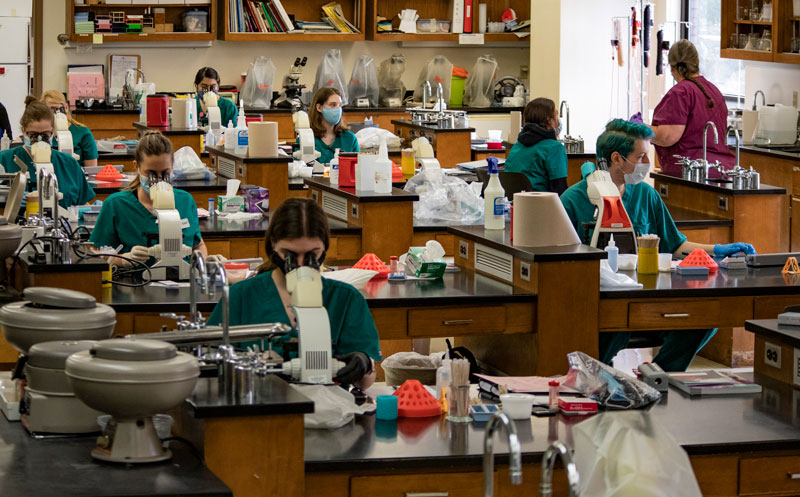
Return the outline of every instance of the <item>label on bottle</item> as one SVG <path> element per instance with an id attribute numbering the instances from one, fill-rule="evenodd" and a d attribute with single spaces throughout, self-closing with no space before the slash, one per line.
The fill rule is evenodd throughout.
<path id="1" fill-rule="evenodd" d="M 248 146 L 248 131 L 246 130 L 242 130 L 238 132 L 237 137 L 238 145 L 241 146 Z"/>
<path id="2" fill-rule="evenodd" d="M 504 202 L 502 197 L 495 197 L 494 201 L 494 205 L 493 214 L 497 216 L 504 216 L 505 210 L 505 202 Z"/>

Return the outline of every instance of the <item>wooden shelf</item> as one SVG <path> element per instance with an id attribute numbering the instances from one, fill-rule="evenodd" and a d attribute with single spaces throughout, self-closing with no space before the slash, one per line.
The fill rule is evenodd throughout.
<path id="1" fill-rule="evenodd" d="M 227 32 L 221 35 L 221 39 L 228 41 L 247 42 L 347 42 L 364 41 L 364 34 L 328 33 L 240 33 L 233 33 Z"/>
<path id="2" fill-rule="evenodd" d="M 753 25 L 768 26 L 772 26 L 772 22 L 761 21 L 739 20 L 735 20 L 731 22 L 735 23 L 733 24 Z"/>
<path id="3" fill-rule="evenodd" d="M 75 9 L 87 8 L 90 9 L 103 9 L 116 10 L 134 8 L 146 9 L 151 7 L 156 8 L 173 8 L 196 9 L 211 8 L 212 4 L 156 4 L 152 5 L 132 4 L 106 4 L 84 5 L 74 5 Z"/>
<path id="4" fill-rule="evenodd" d="M 776 53 L 774 59 L 775 62 L 790 64 L 800 64 L 800 54 L 796 53 L 788 53 L 784 52 L 782 53 Z"/>
<path id="5" fill-rule="evenodd" d="M 373 41 L 382 42 L 451 42 L 458 43 L 459 39 L 459 34 L 445 33 L 418 33 L 414 34 L 400 33 L 379 33 L 374 36 Z M 512 42 L 529 43 L 530 35 L 520 38 L 513 33 L 484 33 L 484 43 L 499 42 Z"/>
<path id="6" fill-rule="evenodd" d="M 721 51 L 721 58 L 727 58 L 745 60 L 768 62 L 773 62 L 773 56 L 772 52 L 755 51 L 751 50 L 737 49 L 723 48 Z"/>
<path id="7" fill-rule="evenodd" d="M 184 41 L 188 42 L 205 41 L 210 41 L 215 39 L 215 35 L 211 33 L 162 32 L 155 33 L 96 33 L 103 34 L 103 43 L 126 42 L 165 42 Z M 87 42 L 91 43 L 93 40 L 93 34 L 70 34 L 70 42 Z"/>

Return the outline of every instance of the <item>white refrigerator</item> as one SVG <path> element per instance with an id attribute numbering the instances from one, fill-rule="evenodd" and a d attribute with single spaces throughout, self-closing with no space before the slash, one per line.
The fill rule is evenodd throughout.
<path id="1" fill-rule="evenodd" d="M 31 0 L 0 0 L 0 67 L 0 101 L 6 108 L 12 128 L 12 133 L 15 138 L 20 135 L 19 121 L 24 110 L 24 100 L 31 90 L 32 65 L 31 10 Z"/>

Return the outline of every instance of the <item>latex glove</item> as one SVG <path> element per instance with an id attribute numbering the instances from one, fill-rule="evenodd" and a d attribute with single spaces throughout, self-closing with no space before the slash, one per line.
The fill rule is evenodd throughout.
<path id="1" fill-rule="evenodd" d="M 714 255 L 720 257 L 730 257 L 742 253 L 746 255 L 757 254 L 754 248 L 751 244 L 745 243 L 732 243 L 728 244 L 718 244 L 713 247 Z"/>
<path id="2" fill-rule="evenodd" d="M 637 112 L 629 118 L 629 121 L 634 123 L 641 124 L 645 124 L 643 120 L 641 112 Z"/>
<path id="3" fill-rule="evenodd" d="M 222 263 L 226 262 L 228 259 L 224 256 L 220 254 L 213 254 L 206 257 L 206 262 L 209 263 L 211 262 Z"/>
<path id="4" fill-rule="evenodd" d="M 353 384 L 367 374 L 372 370 L 372 363 L 370 358 L 363 352 L 354 352 L 346 354 L 334 356 L 334 358 L 344 362 L 345 366 L 337 373 L 333 380 L 341 384 Z"/>
<path id="5" fill-rule="evenodd" d="M 134 246 L 129 253 L 118 254 L 122 257 L 135 260 L 139 262 L 146 262 L 150 256 L 147 247 L 141 246 Z M 133 265 L 129 260 L 117 258 L 113 258 L 111 262 L 114 265 L 122 267 L 129 267 Z"/>

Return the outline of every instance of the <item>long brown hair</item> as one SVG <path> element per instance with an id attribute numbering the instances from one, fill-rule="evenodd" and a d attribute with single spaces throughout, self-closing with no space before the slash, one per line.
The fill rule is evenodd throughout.
<path id="1" fill-rule="evenodd" d="M 548 130 L 548 122 L 555 114 L 555 104 L 553 100 L 543 97 L 539 97 L 529 102 L 523 111 L 524 123 L 534 123 Z"/>
<path id="2" fill-rule="evenodd" d="M 341 93 L 337 88 L 331 87 L 322 87 L 315 94 L 311 105 L 309 109 L 309 117 L 310 125 L 316 138 L 322 138 L 325 134 L 326 130 L 323 122 L 323 118 L 321 112 L 317 110 L 317 105 L 323 106 L 332 95 L 338 95 L 342 97 Z M 344 131 L 349 129 L 344 119 L 344 114 L 341 119 L 334 127 L 334 131 L 335 135 L 339 135 Z"/>
<path id="3" fill-rule="evenodd" d="M 269 226 L 265 234 L 265 242 L 266 262 L 259 267 L 258 272 L 262 273 L 274 269 L 274 265 L 271 261 L 271 256 L 275 251 L 274 246 L 278 241 L 286 239 L 311 238 L 318 238 L 322 241 L 326 252 L 329 246 L 329 230 L 326 214 L 317 202 L 312 199 L 302 198 L 289 198 L 270 216 Z"/>
<path id="4" fill-rule="evenodd" d="M 87 127 L 83 124 L 74 119 L 71 113 L 70 107 L 66 100 L 65 96 L 60 91 L 54 90 L 47 90 L 42 93 L 40 100 L 47 105 L 48 101 L 53 101 L 63 105 L 67 117 L 70 123 L 78 126 Z"/>
<path id="5" fill-rule="evenodd" d="M 147 130 L 140 139 L 134 153 L 134 157 L 138 170 L 145 156 L 155 156 L 167 154 L 173 159 L 173 147 L 171 141 L 159 131 L 155 130 Z M 133 180 L 128 185 L 124 190 L 132 191 L 136 191 L 140 184 L 140 179 L 138 173 Z"/>
<path id="6" fill-rule="evenodd" d="M 44 120 L 48 120 L 54 127 L 54 115 L 51 109 L 35 97 L 30 95 L 25 98 L 25 109 L 21 117 L 20 122 L 21 130 L 25 131 L 31 123 Z"/>
<path id="7" fill-rule="evenodd" d="M 680 76 L 694 84 L 699 88 L 707 100 L 707 107 L 710 109 L 714 108 L 714 101 L 700 82 L 699 82 L 691 76 L 699 73 L 699 55 L 695 46 L 688 40 L 682 39 L 673 44 L 669 51 L 668 56 L 669 63 Z"/>

